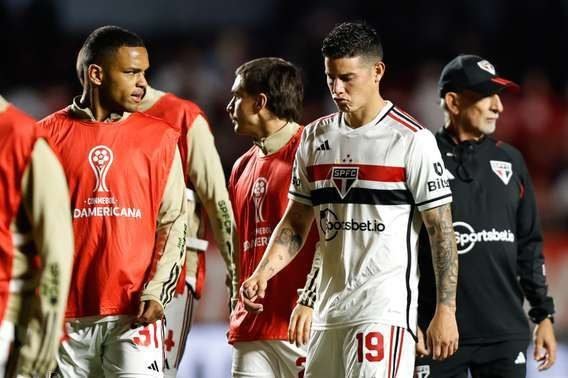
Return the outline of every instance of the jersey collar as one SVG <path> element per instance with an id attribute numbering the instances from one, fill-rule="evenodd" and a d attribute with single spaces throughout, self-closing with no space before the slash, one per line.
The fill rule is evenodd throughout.
<path id="1" fill-rule="evenodd" d="M 90 108 L 86 107 L 82 107 L 80 103 L 80 96 L 76 96 L 73 100 L 72 104 L 68 108 L 71 115 L 82 120 L 88 120 L 92 121 L 97 122 L 96 118 Z M 123 114 L 115 113 L 111 113 L 103 122 L 107 123 L 121 121 L 126 119 L 132 114 L 128 112 L 124 112 Z"/>
<path id="2" fill-rule="evenodd" d="M 295 135 L 297 131 L 300 127 L 297 123 L 292 122 L 288 122 L 285 126 L 273 134 L 265 138 L 259 140 L 255 140 L 253 143 L 259 147 L 262 156 L 267 156 L 272 154 L 276 152 L 286 145 L 291 138 Z"/>

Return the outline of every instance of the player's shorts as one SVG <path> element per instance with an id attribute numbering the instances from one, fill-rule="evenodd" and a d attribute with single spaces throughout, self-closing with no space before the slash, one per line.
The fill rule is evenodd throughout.
<path id="1" fill-rule="evenodd" d="M 468 378 L 468 369 L 474 377 L 511 378 L 521 378 L 526 376 L 526 366 L 528 341 L 518 340 L 510 341 L 487 344 L 460 345 L 456 353 L 449 358 L 443 361 L 435 361 L 428 357 L 416 359 L 415 378 Z"/>
<path id="2" fill-rule="evenodd" d="M 302 378 L 304 375 L 304 365 L 306 358 L 306 352 L 304 347 L 300 347 L 283 340 L 262 340 L 258 341 L 236 342 L 233 345 L 232 378 L 254 377 L 271 378 Z"/>
<path id="3" fill-rule="evenodd" d="M 325 330 L 313 331 L 309 343 L 305 377 L 318 378 L 324 377 L 329 378 L 391 378 L 398 377 L 403 378 L 412 377 L 415 359 L 415 341 L 410 333 L 404 328 L 378 323 L 368 323 L 355 326 Z"/>
<path id="4" fill-rule="evenodd" d="M 0 324 L 0 377 L 11 376 L 9 373 L 14 370 L 15 360 L 14 362 L 15 356 L 10 352 L 14 349 L 15 333 L 15 327 L 13 323 L 4 319 Z"/>
<path id="5" fill-rule="evenodd" d="M 82 377 L 119 377 L 123 378 L 146 377 L 163 377 L 163 333 L 162 322 L 158 321 L 152 324 L 131 329 L 132 316 L 114 316 L 110 317 L 95 317 L 71 319 L 66 319 L 65 323 L 66 335 L 62 342 L 57 360 L 58 366 L 57 376 L 73 378 Z"/>
<path id="6" fill-rule="evenodd" d="M 195 300 L 193 291 L 187 282 L 185 285 L 183 293 L 176 293 L 171 302 L 166 306 L 165 313 L 165 320 L 164 349 L 165 354 L 164 369 L 164 377 L 176 377 L 177 371 L 185 349 L 187 338 L 191 328 L 192 318 L 194 305 L 197 301 Z"/>

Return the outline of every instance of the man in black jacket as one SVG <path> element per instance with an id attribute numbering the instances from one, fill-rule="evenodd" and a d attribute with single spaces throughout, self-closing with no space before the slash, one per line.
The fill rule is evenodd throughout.
<path id="1" fill-rule="evenodd" d="M 520 152 L 513 147 L 489 137 L 503 108 L 499 95 L 500 91 L 518 85 L 497 75 L 493 66 L 481 57 L 470 55 L 459 55 L 444 67 L 439 82 L 439 91 L 446 124 L 436 136 L 446 169 L 432 185 L 450 185 L 453 195 L 452 211 L 459 256 L 459 268 L 457 302 L 457 318 L 460 336 L 459 349 L 455 355 L 444 361 L 435 361 L 430 358 L 422 337 L 418 344 L 415 376 L 419 378 L 450 377 L 467 377 L 468 369 L 473 377 L 524 377 L 526 373 L 526 354 L 530 337 L 529 324 L 523 309 L 523 302 L 526 297 L 530 305 L 529 317 L 536 325 L 534 333 L 535 348 L 534 357 L 539 363 L 539 370 L 544 370 L 553 365 L 556 357 L 556 342 L 552 325 L 554 310 L 553 299 L 548 295 L 542 246 L 542 235 L 538 219 L 535 197 L 530 177 Z M 419 323 L 423 331 L 432 316 L 436 298 L 430 254 L 422 250 L 419 256 L 421 269 L 419 311 Z M 428 248 L 427 236 L 420 239 L 423 249 Z"/>

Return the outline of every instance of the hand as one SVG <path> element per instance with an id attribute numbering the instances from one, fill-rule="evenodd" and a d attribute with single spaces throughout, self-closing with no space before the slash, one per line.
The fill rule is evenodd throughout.
<path id="1" fill-rule="evenodd" d="M 430 355 L 430 350 L 426 342 L 424 334 L 420 327 L 417 327 L 417 336 L 418 340 L 416 346 L 416 356 L 419 358 L 423 358 Z"/>
<path id="2" fill-rule="evenodd" d="M 432 353 L 432 358 L 435 360 L 443 360 L 451 356 L 457 351 L 458 347 L 459 336 L 455 316 L 455 309 L 443 304 L 438 304 L 435 314 L 428 328 L 427 333 L 426 346 Z"/>
<path id="3" fill-rule="evenodd" d="M 293 310 L 290 320 L 288 331 L 288 339 L 290 343 L 295 343 L 299 347 L 307 344 L 309 340 L 311 333 L 311 329 L 313 310 L 312 308 L 299 304 L 297 304 Z"/>
<path id="4" fill-rule="evenodd" d="M 257 299 L 262 299 L 265 297 L 265 293 L 267 285 L 267 280 L 257 274 L 253 274 L 253 275 L 243 282 L 240 291 L 241 297 L 246 310 L 254 313 L 258 313 L 263 311 L 263 305 L 259 303 L 255 303 Z"/>
<path id="5" fill-rule="evenodd" d="M 156 301 L 152 300 L 148 300 L 140 302 L 139 309 L 136 319 L 132 322 L 132 328 L 136 328 L 140 326 L 145 326 L 152 323 L 156 322 L 157 320 L 161 320 L 164 316 L 164 312 L 161 304 Z"/>
<path id="6" fill-rule="evenodd" d="M 534 350 L 533 357 L 538 363 L 538 370 L 543 371 L 551 367 L 555 363 L 556 357 L 557 344 L 552 323 L 550 319 L 547 318 L 543 320 L 535 327 L 533 335 L 534 345 Z"/>

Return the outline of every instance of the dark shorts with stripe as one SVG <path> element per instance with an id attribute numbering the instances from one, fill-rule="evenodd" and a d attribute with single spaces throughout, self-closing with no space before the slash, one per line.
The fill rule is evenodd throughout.
<path id="1" fill-rule="evenodd" d="M 444 361 L 434 361 L 428 357 L 416 359 L 415 374 L 415 378 L 468 378 L 468 370 L 473 378 L 521 378 L 526 377 L 526 368 L 528 341 L 522 340 L 509 341 L 486 344 L 461 345 L 455 355 Z"/>

